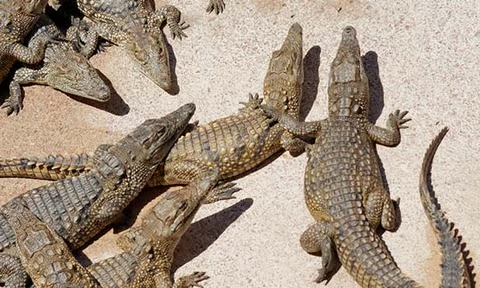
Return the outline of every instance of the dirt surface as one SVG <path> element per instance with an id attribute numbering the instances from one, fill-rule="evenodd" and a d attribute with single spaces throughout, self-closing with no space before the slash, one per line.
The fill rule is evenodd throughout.
<path id="1" fill-rule="evenodd" d="M 182 41 L 168 39 L 176 59 L 175 72 L 178 78 L 179 94 L 169 95 L 139 73 L 121 48 L 113 47 L 92 58 L 92 62 L 110 81 L 117 94 L 108 105 L 95 105 L 78 101 L 48 87 L 30 86 L 25 91 L 25 109 L 17 116 L 0 116 L 1 138 L 0 157 L 26 156 L 93 151 L 99 143 L 113 143 L 146 119 L 161 116 L 187 102 L 193 102 L 198 106 L 194 119 L 204 123 L 236 112 L 249 92 L 262 92 L 262 83 L 271 53 L 280 46 L 291 24 L 298 21 L 304 29 L 305 75 L 303 112 L 309 121 L 326 117 L 326 91 L 329 67 L 337 49 L 343 27 L 350 25 L 355 27 L 372 79 L 372 118 L 383 126 L 390 112 L 396 109 L 409 110 L 413 120 L 403 132 L 401 145 L 395 148 L 377 147 L 392 197 L 401 197 L 402 225 L 397 233 L 385 233 L 384 238 L 399 266 L 410 276 L 428 287 L 438 287 L 440 258 L 436 241 L 423 213 L 418 193 L 418 181 L 421 159 L 432 138 L 446 125 L 451 129 L 435 157 L 432 170 L 433 185 L 443 209 L 460 231 L 478 273 L 480 264 L 479 189 L 480 122 L 478 116 L 480 109 L 480 26 L 480 2 L 476 1 L 290 1 L 238 1 L 226 0 L 226 11 L 219 16 L 206 14 L 205 9 L 208 1 L 173 1 L 168 2 L 183 11 L 182 18 L 192 26 L 185 32 L 190 36 Z M 314 282 L 321 259 L 303 252 L 297 239 L 312 220 L 305 207 L 302 192 L 305 155 L 295 158 L 285 154 L 266 167 L 237 181 L 243 189 L 236 200 L 204 206 L 177 249 L 176 276 L 204 270 L 212 277 L 204 283 L 204 287 L 322 287 Z M 89 260 L 94 262 L 119 252 L 113 244 L 116 236 L 111 231 L 83 251 Z M 18 194 L 46 182 L 27 180 L 0 179 L 1 203 Z M 343 269 L 329 282 L 328 287 L 358 287 Z M 162 191 L 146 190 L 143 200 L 134 202 L 134 210 L 143 212 L 154 203 L 154 196 Z"/>

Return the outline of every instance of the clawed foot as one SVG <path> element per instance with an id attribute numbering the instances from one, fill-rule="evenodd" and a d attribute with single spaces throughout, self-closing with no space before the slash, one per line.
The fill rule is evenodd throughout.
<path id="1" fill-rule="evenodd" d="M 340 268 L 341 266 L 340 262 L 338 261 L 327 262 L 327 266 L 324 265 L 320 270 L 319 268 L 319 273 L 318 277 L 314 280 L 316 283 L 320 283 L 324 281 L 325 281 L 325 284 L 329 284 L 328 283 Z"/>
<path id="2" fill-rule="evenodd" d="M 319 273 L 318 277 L 314 280 L 316 283 L 320 283 L 324 281 L 326 281 L 326 285 L 331 278 L 331 276 L 328 276 L 328 274 L 325 268 L 321 268 L 323 269 L 319 269 Z"/>
<path id="3" fill-rule="evenodd" d="M 402 119 L 408 114 L 408 111 L 404 111 L 396 110 L 394 113 L 389 115 L 389 118 L 392 123 L 393 124 L 394 124 L 400 129 L 405 129 L 409 127 L 403 124 L 411 120 L 411 118 Z"/>
<path id="4" fill-rule="evenodd" d="M 40 37 L 41 41 L 45 43 L 59 44 L 60 43 L 69 41 L 65 38 L 65 36 L 60 30 L 56 29 L 52 31 L 48 30 L 47 31 L 45 27 L 45 30 L 40 30 L 43 32 L 37 32 L 36 36 L 33 37 Z"/>
<path id="5" fill-rule="evenodd" d="M 218 16 L 218 14 L 223 12 L 225 7 L 225 4 L 223 0 L 210 0 L 209 4 L 207 7 L 206 11 L 209 13 L 213 12 L 214 11 Z"/>
<path id="6" fill-rule="evenodd" d="M 282 112 L 275 108 L 271 106 L 266 104 L 264 104 L 260 105 L 260 107 L 263 111 L 263 112 L 267 117 L 271 118 L 276 121 L 277 121 L 281 118 Z"/>
<path id="7" fill-rule="evenodd" d="M 177 280 L 174 286 L 176 288 L 200 287 L 202 288 L 204 287 L 198 283 L 200 282 L 210 278 L 207 276 L 205 272 L 195 272 L 190 275 L 181 277 Z"/>
<path id="8" fill-rule="evenodd" d="M 179 23 L 169 23 L 169 27 L 171 34 L 171 36 L 174 40 L 177 36 L 181 41 L 183 36 L 184 37 L 187 38 L 188 36 L 182 31 L 190 27 L 190 25 L 186 24 L 185 21 L 183 21 Z"/>
<path id="9" fill-rule="evenodd" d="M 245 107 L 239 109 L 241 113 L 242 112 L 249 111 L 257 109 L 261 107 L 261 102 L 262 104 L 263 99 L 259 97 L 258 93 L 252 94 L 253 93 L 249 93 L 249 101 L 247 102 L 238 102 L 241 104 L 245 106 Z"/>
<path id="10" fill-rule="evenodd" d="M 9 98 L 5 100 L 5 101 L 0 107 L 2 109 L 7 109 L 7 115 L 12 115 L 10 114 L 15 113 L 16 116 L 23 108 L 23 102 L 21 98 L 22 97 L 14 97 L 10 96 Z"/>
<path id="11" fill-rule="evenodd" d="M 236 182 L 226 182 L 228 183 L 224 183 L 218 184 L 212 189 L 207 196 L 204 201 L 204 204 L 208 204 L 223 200 L 235 199 L 234 198 L 236 197 L 232 195 L 242 189 L 238 187 L 236 187 Z"/>

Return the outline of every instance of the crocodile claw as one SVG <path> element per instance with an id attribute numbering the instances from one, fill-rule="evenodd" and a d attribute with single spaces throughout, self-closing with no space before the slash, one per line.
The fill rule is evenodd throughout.
<path id="1" fill-rule="evenodd" d="M 5 100 L 5 101 L 0 107 L 0 109 L 7 109 L 7 115 L 11 115 L 14 112 L 16 116 L 23 108 L 23 102 L 21 98 L 15 97 L 10 96 L 9 98 Z"/>
<path id="2" fill-rule="evenodd" d="M 223 0 L 210 0 L 209 5 L 208 5 L 206 10 L 208 13 L 215 12 L 217 15 L 223 12 L 225 7 L 225 4 Z"/>
<path id="3" fill-rule="evenodd" d="M 181 288 L 194 287 L 198 287 L 202 288 L 204 287 L 198 283 L 200 282 L 210 278 L 205 272 L 195 272 L 190 275 L 184 276 L 178 279 L 176 282 L 174 287 Z"/>
<path id="4" fill-rule="evenodd" d="M 208 204 L 223 200 L 235 199 L 237 197 L 233 196 L 233 194 L 241 190 L 241 188 L 237 187 L 235 182 L 226 182 L 228 183 L 223 183 L 217 184 L 217 186 L 211 190 L 207 196 L 204 201 L 204 204 Z"/>
<path id="5" fill-rule="evenodd" d="M 171 33 L 172 40 L 173 38 L 174 40 L 177 36 L 178 38 L 178 39 L 182 40 L 183 37 L 187 38 L 188 36 L 182 31 L 190 27 L 191 26 L 184 21 L 183 21 L 179 23 L 170 24 L 169 26 Z"/>
<path id="6" fill-rule="evenodd" d="M 400 110 L 396 110 L 395 112 L 389 115 L 390 121 L 391 121 L 397 125 L 399 129 L 405 129 L 409 127 L 403 124 L 407 123 L 405 122 L 411 121 L 411 118 L 408 118 L 404 119 L 404 118 L 408 113 L 408 111 L 404 111 L 400 112 Z"/>

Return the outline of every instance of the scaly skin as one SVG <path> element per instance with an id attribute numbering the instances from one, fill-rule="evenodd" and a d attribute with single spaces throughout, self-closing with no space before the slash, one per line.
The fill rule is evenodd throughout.
<path id="1" fill-rule="evenodd" d="M 80 175 L 81 173 L 90 171 L 93 169 L 95 160 L 92 155 L 84 153 L 80 154 L 73 154 L 65 158 L 61 155 L 50 155 L 46 157 L 36 158 L 38 157 L 14 159 L 6 159 L 0 160 L 0 177 L 16 177 L 49 180 L 57 180 L 74 177 Z"/>
<path id="2" fill-rule="evenodd" d="M 20 195 L 11 201 L 19 202 L 26 206 L 33 214 L 57 232 L 67 243 L 71 249 L 77 249 L 93 238 L 116 219 L 122 211 L 139 193 L 179 136 L 182 134 L 194 112 L 195 106 L 190 103 L 159 119 L 151 119 L 146 121 L 127 136 L 115 145 L 100 145 L 95 152 L 93 170 L 72 178 L 60 180 L 48 185 L 37 188 Z M 21 270 L 9 271 L 5 267 L 13 267 L 11 256 L 17 256 L 16 238 L 4 215 L 0 212 L 0 271 L 5 271 L 0 276 L 0 283 L 11 277 L 17 279 L 25 273 Z M 26 278 L 18 282 L 11 287 L 24 287 Z"/>
<path id="3" fill-rule="evenodd" d="M 37 218 L 26 208 L 20 209 L 16 202 L 6 215 L 16 234 L 22 262 L 32 280 L 37 287 L 51 287 L 56 284 L 56 287 L 105 287 L 114 288 L 127 287 L 131 288 L 166 287 L 186 287 L 198 286 L 198 282 L 209 278 L 202 272 L 197 272 L 179 279 L 173 284 L 170 274 L 175 248 L 183 235 L 190 225 L 196 213 L 202 204 L 233 198 L 232 194 L 239 190 L 231 183 L 212 189 L 218 180 L 218 169 L 203 179 L 198 179 L 180 190 L 169 191 L 161 195 L 158 203 L 143 217 L 141 227 L 133 228 L 121 235 L 117 240 L 118 245 L 126 251 L 92 265 L 86 269 L 73 257 L 63 239 Z"/>
<path id="4" fill-rule="evenodd" d="M 46 45 L 50 37 L 40 37 L 28 43 L 28 48 L 21 43 L 42 14 L 47 4 L 47 0 L 31 0 L 27 1 L 17 0 L 0 1 L 0 83 L 4 80 L 15 62 L 18 61 L 25 63 L 34 64 L 40 62 L 43 58 Z"/>
<path id="5" fill-rule="evenodd" d="M 100 76 L 98 72 L 90 63 L 87 58 L 80 53 L 76 48 L 74 42 L 78 33 L 84 33 L 85 24 L 81 23 L 77 23 L 68 29 L 66 35 L 62 35 L 67 41 L 52 43 L 48 44 L 45 53 L 45 57 L 41 65 L 32 65 L 20 68 L 14 74 L 13 80 L 10 84 L 10 97 L 6 101 L 3 107 L 8 107 L 10 113 L 13 112 L 18 113 L 19 110 L 23 108 L 22 98 L 23 92 L 20 85 L 29 84 L 33 83 L 47 85 L 66 93 L 90 99 L 101 102 L 105 102 L 110 99 L 111 89 Z M 61 32 L 50 20 L 46 19 L 42 21 L 43 26 L 37 30 L 31 41 L 35 41 L 36 38 L 51 34 L 61 34 Z"/>
<path id="6" fill-rule="evenodd" d="M 99 283 L 92 276 L 75 258 L 62 238 L 46 224 L 39 219 L 25 206 L 19 201 L 15 201 L 2 208 L 2 213 L 6 216 L 7 220 L 15 235 L 17 242 L 18 254 L 21 260 L 23 266 L 37 288 L 46 287 L 80 287 L 93 288 L 100 287 Z"/>
<path id="7" fill-rule="evenodd" d="M 181 39 L 187 35 L 182 31 L 188 27 L 184 22 L 180 22 L 180 11 L 175 7 L 170 5 L 166 5 L 157 10 L 152 5 L 153 1 L 143 0 L 124 1 L 122 0 L 103 0 L 99 1 L 87 0 L 77 0 L 78 7 L 85 15 L 93 21 L 92 32 L 111 42 L 124 48 L 130 57 L 138 64 L 140 71 L 160 87 L 168 92 L 172 87 L 172 75 L 169 60 L 169 56 L 166 43 L 160 27 L 165 21 L 170 29 L 173 38 L 178 37 Z M 85 46 L 84 54 L 90 56 L 96 50 L 97 42 L 97 37 L 87 37 L 93 40 Z"/>
<path id="8" fill-rule="evenodd" d="M 426 215 L 436 235 L 442 255 L 442 280 L 441 287 L 461 287 L 468 288 L 473 287 L 470 281 L 469 271 L 462 255 L 461 240 L 459 235 L 454 230 L 453 224 L 449 222 L 444 213 L 440 208 L 436 200 L 434 192 L 429 186 L 429 175 L 434 155 L 444 137 L 449 130 L 445 126 L 432 142 L 425 154 L 420 175 L 419 188 L 421 201 Z"/>
<path id="9" fill-rule="evenodd" d="M 307 147 L 308 158 L 305 174 L 305 200 L 308 208 L 316 223 L 310 226 L 303 234 L 300 240 L 302 246 L 308 253 L 319 253 L 322 257 L 322 267 L 316 282 L 328 281 L 342 265 L 361 287 L 421 287 L 402 272 L 394 261 L 384 242 L 377 236 L 376 229 L 380 224 L 389 231 L 397 228 L 395 212 L 387 191 L 383 186 L 374 147 L 375 143 L 392 146 L 400 144 L 400 130 L 409 119 L 403 119 L 407 112 L 390 114 L 386 129 L 375 126 L 368 122 L 369 95 L 368 82 L 362 62 L 356 32 L 353 27 L 345 27 L 339 49 L 331 67 L 329 87 L 329 117 L 323 121 L 299 123 L 296 119 L 267 107 L 262 107 L 269 114 L 280 121 L 285 128 L 297 136 L 314 135 L 316 139 L 314 144 Z M 421 177 L 425 177 L 427 167 L 433 156 L 432 148 L 426 155 Z M 444 279 L 448 277 L 448 273 L 461 273 L 450 265 L 443 271 Z M 442 243 L 442 251 L 452 250 L 448 243 Z M 460 257 L 457 250 L 455 253 L 446 253 L 445 257 Z M 438 230 L 451 235 L 451 231 L 447 230 L 443 227 L 437 226 Z M 421 183 L 421 192 L 424 196 L 426 187 Z M 458 285 L 451 286 L 447 283 L 444 287 L 462 287 Z M 440 215 L 437 211 L 433 212 L 434 217 Z M 425 206 L 426 211 L 435 209 Z M 422 203 L 427 204 L 425 196 Z"/>
<path id="10" fill-rule="evenodd" d="M 148 186 L 186 184 L 217 166 L 220 171 L 220 179 L 223 180 L 243 174 L 279 152 L 284 148 L 294 154 L 302 153 L 304 147 L 303 142 L 293 138 L 293 136 L 278 125 L 273 125 L 258 107 L 261 100 L 256 97 L 251 96 L 249 101 L 240 113 L 213 121 L 204 125 L 199 125 L 192 131 L 181 137 L 169 153 L 164 164 L 156 171 Z M 266 105 L 279 109 L 283 112 L 297 119 L 299 115 L 303 77 L 302 54 L 302 27 L 296 23 L 291 27 L 285 40 L 280 50 L 273 52 L 264 82 L 264 94 Z M 42 179 L 59 179 L 91 170 L 88 155 L 82 155 L 81 161 L 76 159 L 77 155 L 69 157 L 51 156 L 44 158 L 27 158 L 8 160 L 0 160 L 0 177 L 24 177 Z"/>
<path id="11" fill-rule="evenodd" d="M 400 127 L 409 119 L 403 119 L 406 113 L 397 111 L 388 118 L 387 129 L 378 127 L 368 122 L 369 97 L 368 82 L 362 62 L 356 32 L 353 27 L 348 27 L 343 30 L 342 39 L 336 57 L 331 66 L 329 89 L 329 118 L 315 122 L 300 122 L 286 115 L 277 112 L 268 107 L 264 107 L 267 112 L 277 118 L 289 131 L 298 136 L 311 135 L 315 136 L 315 143 L 307 147 L 308 158 L 305 174 L 305 202 L 316 223 L 310 226 L 303 234 L 300 241 L 303 248 L 310 253 L 319 253 L 322 257 L 322 268 L 316 282 L 328 281 L 342 265 L 362 287 L 404 287 L 413 282 L 402 274 L 394 262 L 385 245 L 376 232 L 377 227 L 381 225 L 388 230 L 395 230 L 398 225 L 393 202 L 383 184 L 374 147 L 376 143 L 388 146 L 397 146 L 400 142 Z"/>
<path id="12" fill-rule="evenodd" d="M 231 188 L 230 183 L 212 189 L 218 181 L 219 174 L 217 169 L 202 179 L 198 178 L 180 190 L 169 191 L 161 195 L 160 201 L 153 207 L 143 219 L 140 227 L 132 229 L 119 237 L 116 244 L 128 253 L 135 255 L 137 259 L 137 263 L 134 274 L 122 273 L 124 271 L 130 271 L 131 267 L 121 272 L 117 270 L 115 275 L 123 275 L 119 283 L 111 280 L 119 281 L 103 268 L 105 260 L 88 268 L 103 287 L 121 287 L 123 283 L 127 282 L 126 287 L 139 288 L 160 287 L 164 288 L 177 287 L 189 287 L 198 286 L 198 282 L 208 278 L 204 272 L 195 272 L 190 275 L 182 277 L 173 283 L 170 270 L 173 262 L 174 251 L 179 241 L 190 225 L 195 215 L 202 203 L 211 203 L 221 200 L 233 198 L 231 195 L 236 192 L 238 188 Z M 115 257 L 105 261 L 116 261 Z M 120 257 L 125 258 L 125 253 Z"/>

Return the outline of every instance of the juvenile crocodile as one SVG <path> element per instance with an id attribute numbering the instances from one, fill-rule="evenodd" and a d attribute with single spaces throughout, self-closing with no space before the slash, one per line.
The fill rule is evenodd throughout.
<path id="1" fill-rule="evenodd" d="M 180 11 L 172 5 L 166 5 L 155 11 L 154 1 L 142 0 L 125 1 L 121 0 L 103 0 L 99 1 L 81 0 L 75 0 L 78 7 L 84 15 L 93 21 L 92 28 L 85 38 L 86 43 L 83 48 L 83 54 L 89 57 L 95 52 L 99 36 L 123 48 L 139 67 L 142 73 L 167 92 L 172 88 L 172 75 L 169 60 L 169 56 L 165 39 L 160 26 L 166 21 L 173 38 L 177 37 L 181 39 L 187 35 L 182 31 L 189 27 L 184 22 L 180 22 Z"/>
<path id="2" fill-rule="evenodd" d="M 273 125 L 272 121 L 258 107 L 261 101 L 258 96 L 250 96 L 250 100 L 238 114 L 218 119 L 212 122 L 199 126 L 179 139 L 167 156 L 165 162 L 155 173 L 149 182 L 149 186 L 185 184 L 218 165 L 221 180 L 235 177 L 248 171 L 271 157 L 276 155 L 284 148 L 294 154 L 302 153 L 304 147 L 303 142 L 297 139 L 278 125 Z M 281 49 L 273 52 L 264 82 L 264 95 L 266 104 L 279 109 L 297 119 L 299 115 L 303 78 L 302 27 L 296 23 L 291 26 Z M 52 155 L 45 158 L 25 158 L 9 160 L 0 160 L 0 177 L 23 177 L 43 179 L 58 179 L 75 175 L 91 169 L 90 156 L 85 154 L 66 157 Z"/>
<path id="3" fill-rule="evenodd" d="M 136 288 L 173 287 L 170 270 L 173 260 L 175 248 L 182 236 L 189 227 L 195 215 L 202 203 L 211 203 L 221 200 L 233 198 L 232 194 L 240 189 L 232 187 L 234 183 L 228 183 L 213 189 L 218 180 L 218 170 L 203 179 L 198 179 L 180 190 L 168 191 L 160 196 L 159 202 L 143 217 L 141 226 L 127 231 L 117 239 L 117 243 L 125 252 L 94 264 L 86 269 L 73 257 L 63 239 L 47 225 L 40 221 L 30 210 L 18 203 L 12 203 L 4 209 L 6 217 L 15 233 L 22 263 L 36 287 L 96 287 L 123 287 Z M 175 287 L 189 287 L 198 286 L 198 282 L 209 278 L 202 272 L 196 272 L 190 275 L 179 278 L 175 283 Z"/>
<path id="4" fill-rule="evenodd" d="M 173 144 L 183 132 L 194 112 L 195 105 L 190 103 L 159 119 L 151 119 L 146 121 L 115 145 L 100 145 L 95 152 L 93 170 L 72 178 L 60 180 L 48 185 L 33 189 L 11 200 L 24 205 L 37 217 L 57 232 L 67 243 L 71 249 L 77 249 L 93 238 L 116 219 L 124 208 L 137 196 Z M 11 256 L 17 256 L 16 238 L 0 207 L 0 283 L 5 282 L 12 287 L 23 287 L 25 279 L 23 270 L 8 270 L 19 262 L 18 258 Z M 15 279 L 16 283 L 10 283 L 11 279 Z"/>
<path id="5" fill-rule="evenodd" d="M 202 204 L 206 204 L 233 198 L 232 194 L 240 189 L 233 187 L 234 183 L 226 183 L 212 189 L 218 181 L 219 170 L 213 170 L 202 179 L 197 178 L 188 185 L 179 190 L 170 190 L 160 196 L 159 202 L 143 217 L 141 226 L 127 231 L 117 239 L 117 245 L 126 252 L 93 265 L 87 268 L 100 283 L 102 287 L 115 288 L 124 286 L 133 288 L 164 287 L 172 287 L 171 270 L 175 248 L 183 235 L 189 227 L 196 213 Z M 174 287 L 189 287 L 198 286 L 198 282 L 208 278 L 204 272 L 196 272 L 190 275 L 179 278 L 175 283 Z M 128 259 L 126 264 L 124 259 Z"/>
<path id="6" fill-rule="evenodd" d="M 36 287 L 81 287 L 90 288 L 101 287 L 95 279 L 73 256 L 64 240 L 50 227 L 39 219 L 25 206 L 19 201 L 14 201 L 3 207 L 2 211 L 14 233 L 17 240 L 18 255 L 25 270 L 31 277 Z"/>
<path id="7" fill-rule="evenodd" d="M 288 131 L 298 136 L 315 135 L 315 143 L 307 147 L 308 158 L 305 174 L 305 199 L 307 207 L 316 222 L 303 233 L 300 240 L 302 246 L 308 253 L 319 253 L 322 257 L 322 263 L 317 282 L 328 281 L 342 265 L 361 287 L 419 287 L 419 285 L 401 272 L 383 241 L 376 233 L 376 228 L 381 224 L 386 230 L 394 230 L 397 226 L 393 202 L 383 185 L 374 148 L 375 143 L 392 146 L 400 144 L 400 130 L 409 119 L 403 119 L 407 112 L 397 111 L 389 116 L 386 129 L 378 127 L 368 122 L 369 94 L 368 80 L 363 66 L 355 28 L 347 27 L 343 30 L 342 39 L 336 57 L 331 65 L 330 80 L 328 89 L 329 99 L 329 117 L 324 120 L 312 122 L 301 122 L 289 116 L 273 110 L 269 107 L 263 107 L 267 113 L 277 119 Z"/>
<path id="8" fill-rule="evenodd" d="M 15 62 L 18 61 L 26 63 L 33 64 L 40 62 L 43 58 L 46 44 L 50 41 L 50 35 L 47 37 L 39 37 L 28 43 L 28 47 L 24 46 L 22 42 L 42 14 L 47 4 L 47 0 L 33 0 L 29 1 L 15 0 L 6 0 L 0 2 L 0 84 L 4 80 Z"/>
<path id="9" fill-rule="evenodd" d="M 44 58 L 41 64 L 24 66 L 15 71 L 12 82 L 10 84 L 10 96 L 5 102 L 4 107 L 8 107 L 8 113 L 14 112 L 18 113 L 23 107 L 22 99 L 23 92 L 20 85 L 29 84 L 33 83 L 47 85 L 69 94 L 95 100 L 101 102 L 105 102 L 109 100 L 111 95 L 111 89 L 100 76 L 98 72 L 90 63 L 87 58 L 80 53 L 74 43 L 78 34 L 87 33 L 86 24 L 79 22 L 69 27 L 65 35 L 63 35 L 59 28 L 46 17 L 38 22 L 43 24 L 32 37 L 32 42 L 37 38 L 43 38 L 57 34 L 63 36 L 67 41 L 49 43 L 46 48 Z"/>

